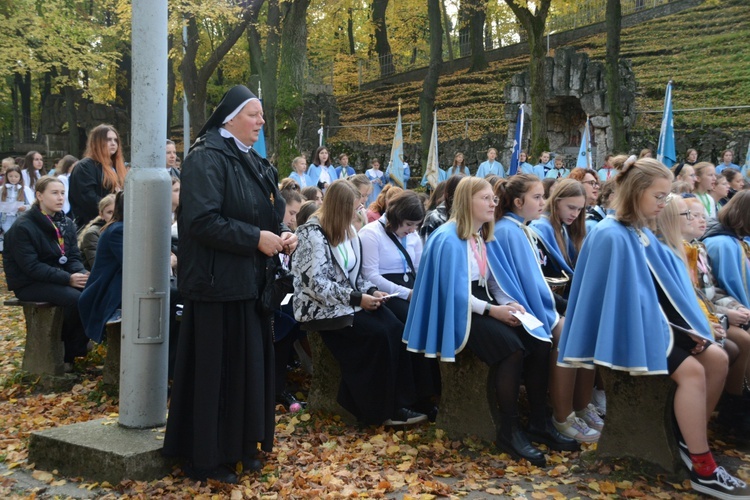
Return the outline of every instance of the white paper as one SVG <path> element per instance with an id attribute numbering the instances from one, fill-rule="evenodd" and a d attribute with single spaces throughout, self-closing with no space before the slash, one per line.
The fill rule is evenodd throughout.
<path id="1" fill-rule="evenodd" d="M 535 317 L 527 312 L 522 313 L 518 311 L 512 313 L 515 317 L 519 319 L 524 326 L 530 330 L 533 330 L 540 327 L 544 324 Z"/>
<path id="2" fill-rule="evenodd" d="M 280 304 L 282 306 L 288 304 L 293 297 L 293 295 L 294 294 L 290 293 L 286 295 Z"/>
<path id="3" fill-rule="evenodd" d="M 396 297 L 400 294 L 396 293 L 391 293 L 393 294 L 389 294 L 384 296 L 379 297 L 382 299 L 386 299 L 394 297 Z"/>
<path id="4" fill-rule="evenodd" d="M 13 214 L 13 215 L 17 214 L 19 207 L 25 204 L 21 201 L 22 202 L 16 201 L 8 201 L 4 202 L 0 202 L 0 212 L 5 213 Z"/>

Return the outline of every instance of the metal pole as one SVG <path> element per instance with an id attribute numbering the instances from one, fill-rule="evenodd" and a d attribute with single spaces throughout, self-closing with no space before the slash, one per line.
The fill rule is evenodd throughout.
<path id="1" fill-rule="evenodd" d="M 123 275 L 119 424 L 125 427 L 146 428 L 164 425 L 166 421 L 168 343 L 170 233 L 171 217 L 171 184 L 166 165 L 167 55 L 167 0 L 134 0 L 132 11 L 132 161 L 125 185 L 125 217 Z"/>
<path id="2" fill-rule="evenodd" d="M 188 105 L 188 98 L 183 86 L 183 161 L 189 151 L 191 143 L 190 126 L 190 115 Z M 183 27 L 183 54 L 185 54 L 188 41 L 187 28 L 186 23 Z"/>

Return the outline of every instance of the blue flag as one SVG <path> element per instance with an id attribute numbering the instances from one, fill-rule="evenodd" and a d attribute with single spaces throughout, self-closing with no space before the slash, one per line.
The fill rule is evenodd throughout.
<path id="1" fill-rule="evenodd" d="M 252 149 L 254 149 L 262 158 L 267 158 L 266 153 L 266 145 L 263 128 L 261 128 L 259 132 L 258 140 L 252 145 Z M 262 106 L 262 100 L 261 103 Z"/>
<path id="2" fill-rule="evenodd" d="M 519 164 L 519 160 L 522 149 L 521 145 L 522 141 L 524 124 L 524 106 L 522 103 L 519 107 L 517 118 L 516 128 L 509 171 L 509 175 L 515 175 L 517 172 Z"/>
<path id="3" fill-rule="evenodd" d="M 390 158 L 389 164 L 387 170 L 390 177 L 400 188 L 405 188 L 404 181 L 404 159 L 403 144 L 402 123 L 400 111 L 400 105 L 399 109 Z"/>
<path id="4" fill-rule="evenodd" d="M 665 98 L 664 111 L 657 150 L 657 160 L 666 166 L 671 167 L 676 161 L 676 156 L 674 134 L 674 129 L 672 103 L 672 81 L 668 81 Z"/>
<path id="5" fill-rule="evenodd" d="M 576 167 L 580 167 L 588 169 L 592 168 L 591 142 L 590 131 L 590 120 L 588 114 L 581 140 L 581 143 L 577 160 Z"/>

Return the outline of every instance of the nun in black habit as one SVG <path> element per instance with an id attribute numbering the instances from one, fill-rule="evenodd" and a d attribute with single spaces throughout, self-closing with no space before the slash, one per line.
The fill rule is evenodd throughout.
<path id="1" fill-rule="evenodd" d="M 283 225 L 285 201 L 278 191 L 278 171 L 251 149 L 264 123 L 261 102 L 245 86 L 237 86 L 228 91 L 201 131 L 182 167 L 178 228 L 180 236 L 178 286 L 185 300 L 163 454 L 184 459 L 186 473 L 195 480 L 214 479 L 225 482 L 236 482 L 235 466 L 241 460 L 246 470 L 260 467 L 256 456 L 258 445 L 265 451 L 272 451 L 274 430 L 274 355 L 270 317 L 260 308 L 260 297 L 265 284 L 267 262 L 280 252 L 291 254 L 297 246 L 296 236 Z"/>

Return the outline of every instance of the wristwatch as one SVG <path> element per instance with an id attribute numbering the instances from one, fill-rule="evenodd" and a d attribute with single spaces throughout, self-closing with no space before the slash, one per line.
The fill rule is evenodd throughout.
<path id="1" fill-rule="evenodd" d="M 484 316 L 489 316 L 490 314 L 491 306 L 492 306 L 490 302 L 487 302 L 483 313 Z"/>

